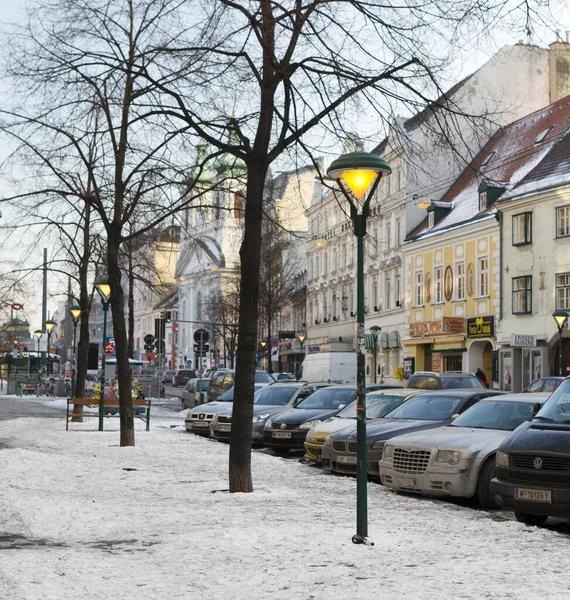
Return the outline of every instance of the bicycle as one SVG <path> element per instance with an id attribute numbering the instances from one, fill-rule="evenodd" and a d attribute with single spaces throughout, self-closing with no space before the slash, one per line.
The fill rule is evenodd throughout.
<path id="1" fill-rule="evenodd" d="M 55 396 L 55 379 L 52 377 L 48 378 L 42 378 L 38 390 L 39 396 L 48 396 L 52 397 Z"/>

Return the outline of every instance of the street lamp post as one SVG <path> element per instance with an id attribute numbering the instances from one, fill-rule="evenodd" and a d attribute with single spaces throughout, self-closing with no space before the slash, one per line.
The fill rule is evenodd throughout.
<path id="1" fill-rule="evenodd" d="M 261 339 L 260 344 L 262 347 L 262 358 L 261 362 L 262 364 L 265 363 L 265 349 L 267 345 L 267 341 L 266 340 L 262 340 Z"/>
<path id="2" fill-rule="evenodd" d="M 552 315 L 557 324 L 559 336 L 559 346 L 558 350 L 559 358 L 559 376 L 563 376 L 562 346 L 562 342 L 563 330 L 567 323 L 570 315 L 568 311 L 564 310 L 555 310 Z"/>
<path id="3" fill-rule="evenodd" d="M 18 349 L 19 340 L 17 339 L 13 339 L 14 351 L 14 353 L 12 359 L 8 364 L 8 377 L 10 377 L 10 369 L 11 363 L 15 362 L 14 361 L 16 352 Z M 14 366 L 14 371 L 15 373 L 16 369 Z"/>
<path id="4" fill-rule="evenodd" d="M 82 311 L 81 306 L 76 304 L 77 305 L 72 305 L 69 309 L 69 313 L 71 314 L 73 321 L 73 357 L 74 359 L 72 373 L 72 382 L 71 389 L 72 397 L 75 398 L 76 377 L 77 359 L 77 354 L 76 333 L 78 321 Z"/>
<path id="5" fill-rule="evenodd" d="M 40 340 L 43 334 L 43 330 L 38 329 L 34 331 L 34 333 L 37 339 L 38 362 L 38 375 L 39 375 L 41 367 L 40 343 Z"/>
<path id="6" fill-rule="evenodd" d="M 51 333 L 53 329 L 56 324 L 53 320 L 49 319 L 44 322 L 44 326 L 47 332 L 47 376 L 50 377 L 52 370 L 51 371 L 50 349 L 50 343 Z"/>
<path id="7" fill-rule="evenodd" d="M 375 325 L 370 327 L 370 331 L 373 337 L 373 347 L 374 357 L 373 361 L 374 373 L 374 383 L 377 383 L 377 343 L 379 334 L 381 331 L 381 327 Z"/>
<path id="8" fill-rule="evenodd" d="M 111 291 L 107 276 L 102 276 L 95 282 L 95 286 L 101 298 L 104 318 L 103 319 L 102 344 L 102 356 L 101 363 L 102 369 L 100 381 L 99 415 L 99 423 L 98 430 L 103 432 L 104 410 L 105 374 L 106 352 L 105 344 L 106 336 L 107 314 L 109 306 Z"/>
<path id="9" fill-rule="evenodd" d="M 306 338 L 306 334 L 305 333 L 301 333 L 297 335 L 297 339 L 299 340 L 301 347 L 301 357 L 302 355 L 301 361 L 301 365 L 302 365 L 304 358 L 304 342 Z M 298 376 L 297 374 L 299 371 L 298 367 L 295 375 Z"/>
<path id="10" fill-rule="evenodd" d="M 370 201 L 383 175 L 391 173 L 391 167 L 375 154 L 363 152 L 353 152 L 344 155 L 332 162 L 328 170 L 328 175 L 335 178 L 350 207 L 350 214 L 353 224 L 354 233 L 357 238 L 357 478 L 356 501 L 356 534 L 352 538 L 353 543 L 367 543 L 368 530 L 367 507 L 367 457 L 366 434 L 365 377 L 364 278 L 364 238 L 366 234 L 366 222 L 370 214 Z"/>

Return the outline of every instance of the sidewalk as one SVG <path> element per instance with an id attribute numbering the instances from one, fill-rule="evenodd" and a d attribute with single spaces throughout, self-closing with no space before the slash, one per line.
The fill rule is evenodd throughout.
<path id="1" fill-rule="evenodd" d="M 186 599 L 262 600 L 425 599 L 445 600 L 494 598 L 556 600 L 568 597 L 567 557 L 568 537 L 545 529 L 530 528 L 504 518 L 504 513 L 487 513 L 447 503 L 396 495 L 376 484 L 369 484 L 370 535 L 375 547 L 354 546 L 350 541 L 354 530 L 355 480 L 330 476 L 313 467 L 258 452 L 253 452 L 254 494 L 226 494 L 228 446 L 187 434 L 175 419 L 151 421 L 150 434 L 137 424 L 136 448 L 119 448 L 118 420 L 110 420 L 103 434 L 78 424 L 66 434 L 64 419 L 22 419 L 0 422 L 0 596 L 1 600 Z"/>

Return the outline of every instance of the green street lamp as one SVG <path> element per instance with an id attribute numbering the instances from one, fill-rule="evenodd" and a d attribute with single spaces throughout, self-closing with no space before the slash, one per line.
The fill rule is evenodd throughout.
<path id="1" fill-rule="evenodd" d="M 567 324 L 570 313 L 565 310 L 555 310 L 552 315 L 557 324 L 559 336 L 559 346 L 558 350 L 559 358 L 559 376 L 563 376 L 562 346 L 562 341 L 563 329 Z"/>
<path id="2" fill-rule="evenodd" d="M 352 538 L 353 543 L 362 544 L 367 542 L 368 531 L 367 506 L 367 464 L 365 392 L 366 378 L 365 372 L 364 283 L 364 238 L 366 234 L 366 222 L 370 214 L 370 201 L 383 175 L 391 174 L 391 167 L 383 160 L 375 154 L 358 151 L 343 155 L 331 163 L 327 173 L 331 177 L 335 178 L 350 207 L 350 214 L 353 224 L 354 233 L 357 238 L 357 478 L 356 501 L 356 534 Z"/>
<path id="3" fill-rule="evenodd" d="M 102 367 L 100 382 L 99 415 L 99 425 L 98 430 L 103 432 L 104 410 L 105 373 L 106 353 L 105 343 L 106 337 L 107 314 L 109 306 L 111 290 L 107 276 L 101 276 L 94 284 L 102 300 L 103 314 L 102 349 L 102 357 L 101 361 Z"/>
<path id="4" fill-rule="evenodd" d="M 76 377 L 77 357 L 76 333 L 78 321 L 80 317 L 82 310 L 80 305 L 75 304 L 69 307 L 69 312 L 72 317 L 73 321 L 73 352 L 74 360 L 72 374 L 72 383 L 71 387 L 72 397 L 75 397 Z"/>
<path id="5" fill-rule="evenodd" d="M 381 327 L 375 325 L 370 327 L 370 331 L 373 337 L 373 346 L 374 358 L 373 362 L 374 370 L 374 383 L 377 383 L 377 347 L 378 337 L 381 331 Z"/>
<path id="6" fill-rule="evenodd" d="M 300 333 L 297 335 L 297 339 L 299 340 L 301 348 L 301 366 L 304 360 L 304 343 L 306 338 L 306 334 L 304 333 Z M 299 372 L 299 368 L 297 367 L 295 373 L 298 377 L 297 373 Z"/>
<path id="7" fill-rule="evenodd" d="M 47 332 L 47 359 L 48 363 L 47 368 L 47 373 L 48 377 L 50 376 L 52 371 L 51 367 L 50 352 L 50 343 L 51 333 L 56 324 L 53 320 L 49 319 L 44 322 L 44 327 Z"/>
<path id="8" fill-rule="evenodd" d="M 40 340 L 44 332 L 40 329 L 38 329 L 34 331 L 34 335 L 36 336 L 37 340 L 38 361 L 38 375 L 40 370 L 41 365 L 40 344 Z"/>

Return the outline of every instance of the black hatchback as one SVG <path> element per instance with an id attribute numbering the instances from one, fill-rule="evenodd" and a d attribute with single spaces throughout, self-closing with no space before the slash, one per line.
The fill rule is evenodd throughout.
<path id="1" fill-rule="evenodd" d="M 267 420 L 264 429 L 264 445 L 272 450 L 277 454 L 285 454 L 292 450 L 304 450 L 304 441 L 309 430 L 314 426 L 336 414 L 355 399 L 357 392 L 355 386 L 342 386 L 338 385 L 320 389 L 316 391 L 296 406 L 285 411 L 277 414 Z"/>

